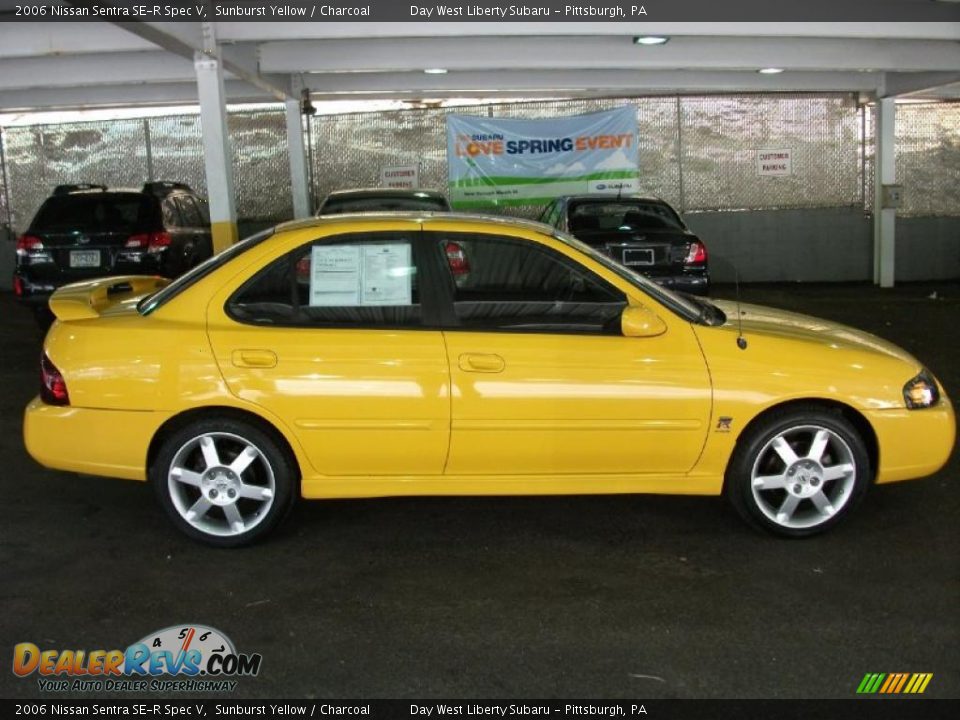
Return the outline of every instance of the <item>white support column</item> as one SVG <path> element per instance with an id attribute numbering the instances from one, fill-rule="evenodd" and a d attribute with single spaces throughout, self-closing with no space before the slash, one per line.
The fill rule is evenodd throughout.
<path id="1" fill-rule="evenodd" d="M 295 99 L 286 99 L 286 120 L 291 182 L 294 218 L 305 218 L 310 216 L 310 208 L 308 188 L 306 157 L 303 128 L 303 120 L 299 101 Z"/>
<path id="2" fill-rule="evenodd" d="M 876 113 L 874 171 L 875 181 L 874 218 L 874 283 L 886 288 L 894 287 L 895 271 L 895 237 L 896 209 L 883 207 L 883 186 L 896 183 L 895 150 L 895 129 L 896 107 L 894 98 L 881 98 L 877 100 Z"/>
<path id="3" fill-rule="evenodd" d="M 224 88 L 222 63 L 217 50 L 210 54 L 196 52 L 194 61 L 200 105 L 204 155 L 211 219 L 214 252 L 219 252 L 237 241 L 238 237 L 231 147 L 227 128 L 226 99 Z"/>

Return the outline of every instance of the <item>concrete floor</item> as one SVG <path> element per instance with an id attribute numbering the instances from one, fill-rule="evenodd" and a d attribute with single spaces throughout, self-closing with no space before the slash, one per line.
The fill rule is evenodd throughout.
<path id="1" fill-rule="evenodd" d="M 234 697 L 483 698 L 588 697 L 592 698 L 851 697 L 866 672 L 933 672 L 927 697 L 960 697 L 960 498 L 958 453 L 935 478 L 874 489 L 854 516 L 830 534 L 801 542 L 772 539 L 747 528 L 720 499 L 652 497 L 398 499 L 301 503 L 285 526 L 267 542 L 241 551 L 215 551 L 193 543 L 172 529 L 145 485 L 48 471 L 31 462 L 22 447 L 20 413 L 36 389 L 41 339 L 28 313 L 0 294 L 0 494 L 3 517 L 0 536 L 0 662 L 8 667 L 14 643 L 30 640 L 45 648 L 122 648 L 156 629 L 179 623 L 204 623 L 224 630 L 242 652 L 263 653 L 261 676 L 241 681 Z M 960 285 L 940 284 L 881 291 L 868 286 L 786 286 L 745 288 L 743 298 L 840 320 L 885 336 L 914 352 L 940 377 L 955 400 L 960 397 Z M 0 697 L 38 696 L 36 679 L 20 680 L 8 670 L 0 672 Z"/>

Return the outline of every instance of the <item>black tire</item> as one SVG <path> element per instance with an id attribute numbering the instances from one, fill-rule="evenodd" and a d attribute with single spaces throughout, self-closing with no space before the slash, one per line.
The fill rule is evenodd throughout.
<path id="1" fill-rule="evenodd" d="M 296 499 L 299 477 L 295 461 L 276 438 L 253 423 L 233 417 L 211 417 L 197 420 L 176 430 L 165 439 L 149 471 L 149 479 L 159 501 L 175 525 L 189 537 L 215 547 L 239 547 L 253 543 L 277 527 L 287 516 Z M 214 453 L 207 457 L 211 443 Z"/>
<path id="2" fill-rule="evenodd" d="M 747 430 L 739 440 L 726 472 L 724 493 L 735 509 L 750 525 L 774 534 L 791 538 L 807 537 L 829 530 L 849 515 L 861 501 L 872 481 L 873 473 L 865 444 L 855 427 L 838 411 L 815 405 L 804 405 L 774 411 Z M 822 446 L 818 462 L 813 457 Z"/>

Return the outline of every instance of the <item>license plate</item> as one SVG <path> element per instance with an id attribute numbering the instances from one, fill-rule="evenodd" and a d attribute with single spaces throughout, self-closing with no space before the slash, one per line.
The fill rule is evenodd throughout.
<path id="1" fill-rule="evenodd" d="M 79 268 L 100 267 L 100 250 L 75 250 L 70 252 L 69 263 L 71 268 Z"/>
<path id="2" fill-rule="evenodd" d="M 626 249 L 623 254 L 624 258 L 624 265 L 654 265 L 654 251 L 651 249 Z"/>

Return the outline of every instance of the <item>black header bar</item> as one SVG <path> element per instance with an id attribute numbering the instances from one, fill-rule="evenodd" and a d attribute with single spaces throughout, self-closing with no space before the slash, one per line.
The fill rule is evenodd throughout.
<path id="1" fill-rule="evenodd" d="M 0 710 L 5 718 L 29 717 L 36 718 L 97 716 L 102 717 L 135 716 L 153 718 L 206 719 L 227 718 L 348 718 L 359 719 L 416 718 L 434 720 L 451 717 L 461 720 L 488 720 L 492 718 L 523 720 L 545 717 L 567 720 L 626 718 L 637 720 L 812 720 L 839 718 L 846 720 L 952 720 L 960 709 L 960 701 L 916 699 L 840 700 L 600 700 L 594 699 L 560 700 L 291 700 L 194 699 L 182 696 L 175 699 L 91 699 L 0 700 Z"/>
<path id="2" fill-rule="evenodd" d="M 87 21 L 205 22 L 403 22 L 416 23 L 457 22 L 513 23 L 518 22 L 586 23 L 719 22 L 960 22 L 960 3 L 949 0 L 741 0 L 621 0 L 461 0 L 287 0 L 0 0 L 0 21 L 56 22 Z"/>

